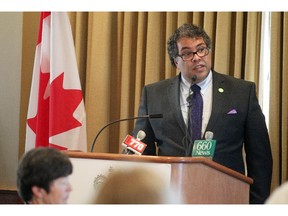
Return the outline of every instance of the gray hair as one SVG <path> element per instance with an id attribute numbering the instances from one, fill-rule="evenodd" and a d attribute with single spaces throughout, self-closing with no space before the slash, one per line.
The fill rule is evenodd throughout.
<path id="1" fill-rule="evenodd" d="M 178 55 L 178 51 L 177 42 L 178 41 L 182 38 L 186 37 L 189 38 L 203 38 L 204 41 L 206 45 L 210 50 L 211 48 L 211 40 L 210 38 L 204 30 L 200 27 L 193 24 L 189 24 L 187 23 L 179 27 L 169 39 L 167 43 L 167 48 L 171 64 L 172 64 L 172 66 L 176 67 L 174 60 Z"/>

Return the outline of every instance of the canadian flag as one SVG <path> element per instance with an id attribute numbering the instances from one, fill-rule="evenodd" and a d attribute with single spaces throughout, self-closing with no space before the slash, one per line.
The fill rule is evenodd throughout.
<path id="1" fill-rule="evenodd" d="M 25 151 L 33 148 L 42 147 L 53 147 L 62 150 L 76 150 L 87 151 L 86 116 L 80 81 L 76 59 L 75 55 L 75 51 L 69 18 L 67 13 L 63 12 L 42 12 L 40 20 L 37 44 L 35 54 L 33 74 L 27 120 Z"/>

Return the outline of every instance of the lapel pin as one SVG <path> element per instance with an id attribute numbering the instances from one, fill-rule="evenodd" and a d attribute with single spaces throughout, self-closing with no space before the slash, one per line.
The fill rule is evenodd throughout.
<path id="1" fill-rule="evenodd" d="M 223 94 L 224 90 L 223 88 L 219 88 L 218 90 L 221 94 L 222 92 Z"/>

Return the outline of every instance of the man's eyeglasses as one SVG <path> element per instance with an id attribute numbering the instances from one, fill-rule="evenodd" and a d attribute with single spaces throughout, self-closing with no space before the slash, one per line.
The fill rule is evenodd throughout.
<path id="1" fill-rule="evenodd" d="M 193 52 L 191 51 L 187 51 L 183 52 L 181 55 L 177 55 L 182 58 L 183 61 L 189 61 L 193 59 L 195 54 L 197 54 L 197 56 L 202 57 L 204 57 L 208 55 L 209 53 L 209 48 L 205 47 L 203 47 L 199 48 L 197 51 Z"/>

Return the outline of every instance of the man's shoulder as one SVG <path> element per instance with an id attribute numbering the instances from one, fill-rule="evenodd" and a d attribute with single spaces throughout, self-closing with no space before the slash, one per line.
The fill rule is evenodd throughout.
<path id="1" fill-rule="evenodd" d="M 246 80 L 239 78 L 219 72 L 213 70 L 213 79 L 214 79 L 218 81 L 220 80 L 233 83 L 240 85 L 248 85 L 255 84 L 254 82 Z"/>
<path id="2" fill-rule="evenodd" d="M 180 78 L 179 79 L 179 75 L 176 75 L 176 76 L 162 80 L 152 83 L 145 85 L 146 88 L 155 88 L 162 87 L 177 83 L 178 82 Z"/>

